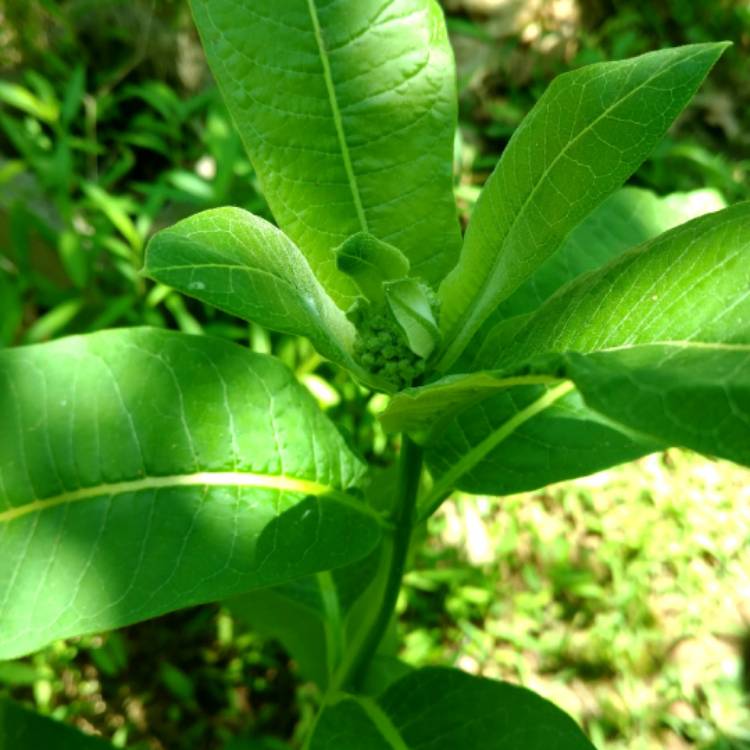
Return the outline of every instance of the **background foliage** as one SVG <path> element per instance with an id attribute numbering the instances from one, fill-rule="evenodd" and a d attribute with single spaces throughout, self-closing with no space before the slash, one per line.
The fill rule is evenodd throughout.
<path id="1" fill-rule="evenodd" d="M 457 497 L 429 522 L 437 540 L 418 552 L 401 595 L 399 610 L 409 629 L 401 654 L 414 665 L 449 663 L 475 673 L 519 681 L 551 698 L 578 717 L 601 750 L 652 748 L 726 750 L 750 747 L 750 713 L 745 692 L 748 631 L 750 492 L 747 470 L 672 451 L 589 478 L 506 499 Z M 306 343 L 270 334 L 139 277 L 144 243 L 152 232 L 198 210 L 229 203 L 268 216 L 249 163 L 206 68 L 184 0 L 7 0 L 0 4 L 0 346 L 28 343 L 114 326 L 145 324 L 222 336 L 281 356 L 370 459 L 386 470 L 395 450 L 375 419 L 383 397 L 368 398 L 344 375 L 322 362 Z M 750 163 L 750 6 L 742 0 L 701 3 L 685 0 L 444 0 L 459 68 L 461 126 L 456 151 L 456 188 L 464 218 L 513 130 L 557 73 L 588 62 L 618 58 L 673 44 L 724 39 L 735 42 L 699 96 L 631 182 L 663 194 L 709 187 L 728 203 L 747 198 Z M 310 716 L 315 696 L 278 645 L 250 631 L 223 608 L 205 606 L 106 634 L 56 644 L 29 659 L 0 663 L 0 689 L 48 714 L 109 737 L 121 748 L 248 748 L 295 738 Z"/>

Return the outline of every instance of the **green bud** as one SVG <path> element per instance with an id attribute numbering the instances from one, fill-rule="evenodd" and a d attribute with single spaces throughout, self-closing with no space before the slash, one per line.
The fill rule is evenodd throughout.
<path id="1" fill-rule="evenodd" d="M 353 348 L 355 357 L 363 368 L 386 379 L 395 387 L 399 389 L 409 386 L 416 377 L 424 371 L 424 361 L 410 349 L 402 329 L 394 318 L 379 312 L 375 314 L 372 306 L 360 305 L 355 311 L 364 313 L 359 320 L 357 336 Z"/>
<path id="2" fill-rule="evenodd" d="M 383 368 L 383 373 L 387 378 L 392 379 L 396 379 L 399 375 L 399 367 L 398 363 L 394 362 L 387 362 Z"/>

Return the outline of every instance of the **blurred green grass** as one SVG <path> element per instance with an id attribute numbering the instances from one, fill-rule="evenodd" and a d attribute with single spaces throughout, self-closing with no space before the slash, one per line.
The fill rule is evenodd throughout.
<path id="1" fill-rule="evenodd" d="M 459 497 L 448 503 L 430 523 L 434 539 L 419 553 L 415 570 L 408 574 L 400 608 L 407 629 L 403 656 L 413 663 L 452 663 L 469 671 L 525 684 L 558 703 L 582 721 L 600 750 L 710 749 L 750 747 L 750 713 L 747 702 L 745 653 L 750 623 L 750 471 L 674 449 L 586 478 L 503 499 Z"/>

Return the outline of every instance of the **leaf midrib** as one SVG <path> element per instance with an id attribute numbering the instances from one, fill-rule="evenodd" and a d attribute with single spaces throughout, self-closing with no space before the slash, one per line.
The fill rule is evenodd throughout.
<path id="1" fill-rule="evenodd" d="M 655 340 L 648 342 L 642 342 L 604 347 L 581 352 L 576 352 L 572 350 L 574 353 L 591 354 L 629 350 L 646 347 L 671 347 L 685 349 L 698 349 L 728 351 L 741 351 L 750 352 L 750 343 L 713 342 L 685 340 Z"/>
<path id="2" fill-rule="evenodd" d="M 472 470 L 486 455 L 516 431 L 522 425 L 548 408 L 575 388 L 574 382 L 565 380 L 558 385 L 547 390 L 543 395 L 523 408 L 493 431 L 483 440 L 472 448 L 444 474 L 435 483 L 426 497 L 420 501 L 420 520 L 424 519 L 431 514 L 434 505 L 440 501 L 455 485 L 461 476 Z"/>
<path id="3" fill-rule="evenodd" d="M 489 284 L 496 274 L 502 252 L 506 245 L 508 238 L 524 214 L 530 203 L 553 168 L 582 137 L 587 134 L 606 116 L 654 80 L 670 71 L 673 67 L 688 62 L 699 55 L 704 49 L 700 49 L 688 57 L 678 59 L 670 65 L 661 69 L 640 84 L 605 110 L 571 140 L 565 146 L 553 159 L 549 165 L 539 177 L 529 194 L 515 213 L 514 218 L 504 235 L 500 250 L 497 254 L 488 273 L 484 275 L 485 282 L 481 284 L 479 293 L 474 297 L 478 299 L 485 295 Z M 472 316 L 473 307 L 467 307 L 452 327 L 453 332 L 458 329 L 459 333 L 454 340 L 454 345 L 447 350 L 438 364 L 438 368 L 443 371 L 448 370 L 464 350 L 466 344 L 476 332 L 475 329 L 468 338 L 462 333 Z"/>
<path id="4" fill-rule="evenodd" d="M 393 750 L 410 750 L 408 746 L 395 726 L 392 722 L 390 718 L 372 698 L 361 696 L 357 696 L 356 700 L 380 733 Z"/>
<path id="5" fill-rule="evenodd" d="M 228 472 L 205 472 L 160 476 L 147 476 L 132 480 L 102 484 L 80 488 L 49 497 L 37 499 L 19 506 L 14 506 L 0 513 L 0 523 L 8 523 L 33 513 L 39 513 L 61 505 L 110 496 L 147 490 L 169 489 L 179 487 L 246 487 L 298 493 L 306 496 L 327 497 L 347 505 L 364 514 L 380 519 L 378 515 L 364 503 L 360 503 L 342 491 L 316 481 L 280 475 L 271 475 L 249 472 L 226 471 Z"/>
<path id="6" fill-rule="evenodd" d="M 307 4 L 323 69 L 325 83 L 343 162 L 358 219 L 363 231 L 369 231 L 367 222 L 358 187 L 344 130 L 343 123 L 333 80 L 328 54 L 323 37 L 315 4 L 315 0 L 307 0 Z"/>
<path id="7" fill-rule="evenodd" d="M 648 348 L 664 348 L 684 351 L 694 350 L 717 351 L 750 352 L 750 343 L 726 342 L 715 342 L 685 339 L 655 339 L 651 341 L 643 341 L 592 348 L 566 348 L 557 349 L 553 348 L 540 350 L 536 355 L 565 355 L 572 354 L 587 356 Z M 518 367 L 524 362 L 529 360 L 527 356 L 518 361 L 512 362 L 507 366 L 502 368 L 499 372 L 504 372 Z M 510 377 L 509 381 L 521 380 L 523 378 L 516 378 Z M 511 381 L 511 385 L 518 384 Z"/>

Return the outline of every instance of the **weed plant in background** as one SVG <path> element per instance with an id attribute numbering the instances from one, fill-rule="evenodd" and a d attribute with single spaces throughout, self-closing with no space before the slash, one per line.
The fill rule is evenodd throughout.
<path id="1" fill-rule="evenodd" d="M 117 325 L 147 324 L 246 340 L 248 327 L 194 305 L 191 310 L 179 295 L 163 287 L 149 285 L 139 275 L 146 239 L 156 229 L 195 211 L 230 202 L 262 214 L 266 209 L 258 194 L 238 136 L 215 89 L 199 91 L 201 61 L 191 69 L 177 56 L 176 39 L 189 49 L 187 8 L 181 3 L 146 3 L 29 3 L 12 0 L 2 7 L 0 23 L 0 202 L 0 344 L 37 343 L 67 333 L 81 333 Z"/>
<path id="2" fill-rule="evenodd" d="M 513 136 L 481 195 L 462 239 L 453 195 L 452 160 L 456 107 L 453 60 L 440 9 L 430 0 L 342 3 L 194 0 L 193 11 L 207 57 L 278 225 L 238 208 L 210 208 L 156 234 L 147 247 L 143 274 L 202 302 L 281 333 L 304 337 L 362 387 L 390 397 L 380 420 L 402 443 L 395 477 L 385 477 L 360 454 L 281 361 L 220 339 L 148 328 L 110 330 L 0 352 L 0 542 L 0 659 L 27 655 L 56 639 L 111 629 L 204 602 L 226 600 L 241 616 L 279 637 L 324 697 L 304 741 L 305 748 L 421 747 L 585 750 L 593 746 L 567 714 L 527 689 L 442 667 L 412 669 L 397 660 L 389 630 L 413 538 L 452 492 L 509 494 L 596 471 L 674 445 L 750 465 L 750 204 L 741 203 L 695 218 L 695 202 L 620 187 L 655 147 L 727 46 L 722 43 L 695 44 L 582 68 L 557 78 Z M 0 738 L 15 747 L 103 746 L 5 700 L 0 705 Z"/>

